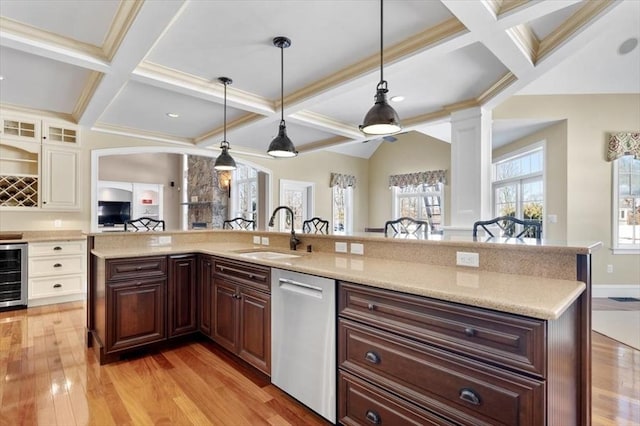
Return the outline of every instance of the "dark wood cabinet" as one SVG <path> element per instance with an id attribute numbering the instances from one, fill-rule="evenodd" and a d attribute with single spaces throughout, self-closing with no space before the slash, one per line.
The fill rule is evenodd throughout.
<path id="1" fill-rule="evenodd" d="M 427 424 L 496 425 L 522 425 L 577 424 L 580 402 L 575 390 L 579 383 L 577 368 L 567 365 L 567 349 L 580 339 L 575 305 L 569 308 L 557 321 L 545 321 L 349 283 L 339 282 L 338 360 L 340 372 L 339 407 L 339 421 L 344 424 L 363 424 L 384 418 L 390 422 L 415 423 L 412 416 L 431 415 Z"/>
<path id="2" fill-rule="evenodd" d="M 216 259 L 215 264 L 213 291 L 213 329 L 212 338 L 219 344 L 265 373 L 270 375 L 271 355 L 271 319 L 269 286 L 270 276 L 270 268 L 238 262 Z"/>
<path id="3" fill-rule="evenodd" d="M 136 281 L 126 281 L 108 284 L 107 300 L 109 324 L 107 325 L 106 348 L 106 353 L 128 349 L 166 339 L 165 318 L 165 279 L 148 279 Z"/>
<path id="4" fill-rule="evenodd" d="M 173 337 L 196 332 L 198 328 L 196 319 L 198 311 L 196 303 L 196 257 L 193 255 L 180 255 L 176 256 L 170 256 L 168 260 L 168 270 L 169 274 L 167 303 L 168 311 L 167 319 L 168 325 L 168 337 Z"/>
<path id="5" fill-rule="evenodd" d="M 198 258 L 198 326 L 199 331 L 210 338 L 212 335 L 212 324 L 213 320 L 212 316 L 213 298 L 213 260 L 210 256 L 200 255 Z"/>

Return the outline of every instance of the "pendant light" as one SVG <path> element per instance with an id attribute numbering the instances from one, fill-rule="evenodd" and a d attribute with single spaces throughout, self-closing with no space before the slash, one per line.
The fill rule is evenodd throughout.
<path id="1" fill-rule="evenodd" d="M 401 124 L 398 116 L 395 110 L 388 104 L 387 99 L 388 88 L 383 76 L 383 0 L 380 0 L 380 81 L 377 86 L 374 105 L 365 116 L 363 124 L 358 127 L 363 133 L 373 135 L 382 135 L 398 133 L 402 130 Z"/>
<path id="2" fill-rule="evenodd" d="M 230 148 L 229 142 L 227 141 L 226 134 L 226 116 L 227 94 L 227 85 L 232 84 L 232 79 L 225 77 L 221 77 L 217 79 L 224 85 L 224 135 L 223 140 L 220 145 L 221 151 L 220 155 L 216 159 L 214 166 L 214 169 L 220 171 L 227 171 L 236 169 L 236 164 L 233 158 L 229 154 L 228 152 Z"/>
<path id="3" fill-rule="evenodd" d="M 293 157 L 298 154 L 293 143 L 287 135 L 286 130 L 286 126 L 284 118 L 283 87 L 284 83 L 284 68 L 283 49 L 287 48 L 291 45 L 291 41 L 288 37 L 280 36 L 273 39 L 273 45 L 281 49 L 281 121 L 280 121 L 278 134 L 271 142 L 268 149 L 268 154 L 274 157 Z"/>

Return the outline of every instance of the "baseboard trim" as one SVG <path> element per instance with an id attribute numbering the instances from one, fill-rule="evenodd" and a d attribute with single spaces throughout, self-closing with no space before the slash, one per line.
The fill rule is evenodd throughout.
<path id="1" fill-rule="evenodd" d="M 631 297 L 640 298 L 640 285 L 632 284 L 627 285 L 592 285 L 592 298 L 622 297 Z"/>

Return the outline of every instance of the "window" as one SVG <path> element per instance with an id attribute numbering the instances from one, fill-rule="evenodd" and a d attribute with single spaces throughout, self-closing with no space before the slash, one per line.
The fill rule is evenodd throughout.
<path id="1" fill-rule="evenodd" d="M 627 250 L 631 249 L 634 253 L 640 250 L 640 159 L 634 159 L 633 156 L 627 155 L 613 161 L 613 216 L 614 220 L 613 229 L 613 246 L 614 250 L 618 249 Z"/>
<path id="2" fill-rule="evenodd" d="M 544 196 L 544 147 L 541 143 L 534 147 L 494 162 L 493 167 L 493 212 L 495 217 L 502 216 L 512 216 L 522 219 L 535 219 L 542 220 L 543 216 Z"/>
<path id="3" fill-rule="evenodd" d="M 411 185 L 400 187 L 392 187 L 393 195 L 393 202 L 394 218 L 409 217 L 414 219 L 428 221 L 431 233 L 442 233 L 443 208 L 444 204 L 443 199 L 444 192 L 442 183 L 438 183 L 431 185 L 424 183 L 425 184 Z"/>
<path id="4" fill-rule="evenodd" d="M 314 189 L 315 183 L 308 182 L 280 179 L 280 205 L 290 207 L 294 215 L 294 229 L 302 233 L 303 221 L 313 217 L 314 208 L 313 204 L 314 196 Z M 290 217 L 286 212 L 282 211 L 280 214 L 279 230 L 283 232 L 289 231 L 291 226 Z"/>
<path id="5" fill-rule="evenodd" d="M 256 169 L 239 163 L 234 173 L 234 177 L 232 181 L 231 202 L 232 206 L 230 218 L 241 217 L 252 220 L 257 220 L 258 194 L 258 173 Z"/>
<path id="6" fill-rule="evenodd" d="M 349 186 L 344 188 L 338 185 L 332 187 L 332 218 L 333 234 L 349 234 L 352 232 L 353 224 L 353 187 Z"/>

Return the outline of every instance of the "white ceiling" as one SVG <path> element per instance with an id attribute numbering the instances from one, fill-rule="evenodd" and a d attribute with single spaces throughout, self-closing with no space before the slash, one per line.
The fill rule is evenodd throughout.
<path id="1" fill-rule="evenodd" d="M 203 147 L 216 147 L 223 138 L 223 87 L 216 79 L 222 75 L 234 79 L 228 90 L 228 139 L 234 151 L 262 155 L 277 130 L 280 113 L 280 50 L 272 45 L 273 37 L 283 35 L 292 39 L 292 46 L 284 51 L 285 116 L 289 135 L 301 153 L 325 149 L 368 158 L 381 142 L 367 142 L 357 127 L 372 104 L 379 75 L 379 1 L 373 0 L 224 1 L 220 0 L 155 1 L 1 0 L 0 15 L 0 107 L 56 115 L 99 131 L 113 132 Z M 513 94 L 640 93 L 640 47 L 623 56 L 617 50 L 626 39 L 640 37 L 640 1 L 532 0 L 388 0 L 385 4 L 384 35 L 385 55 L 384 78 L 389 82 L 390 96 L 403 95 L 405 100 L 394 105 L 407 130 L 450 140 L 449 113 L 478 105 L 491 109 Z M 495 122 L 493 146 L 501 145 L 552 124 L 548 122 Z M 178 113 L 180 118 L 169 119 L 167 112 Z"/>

